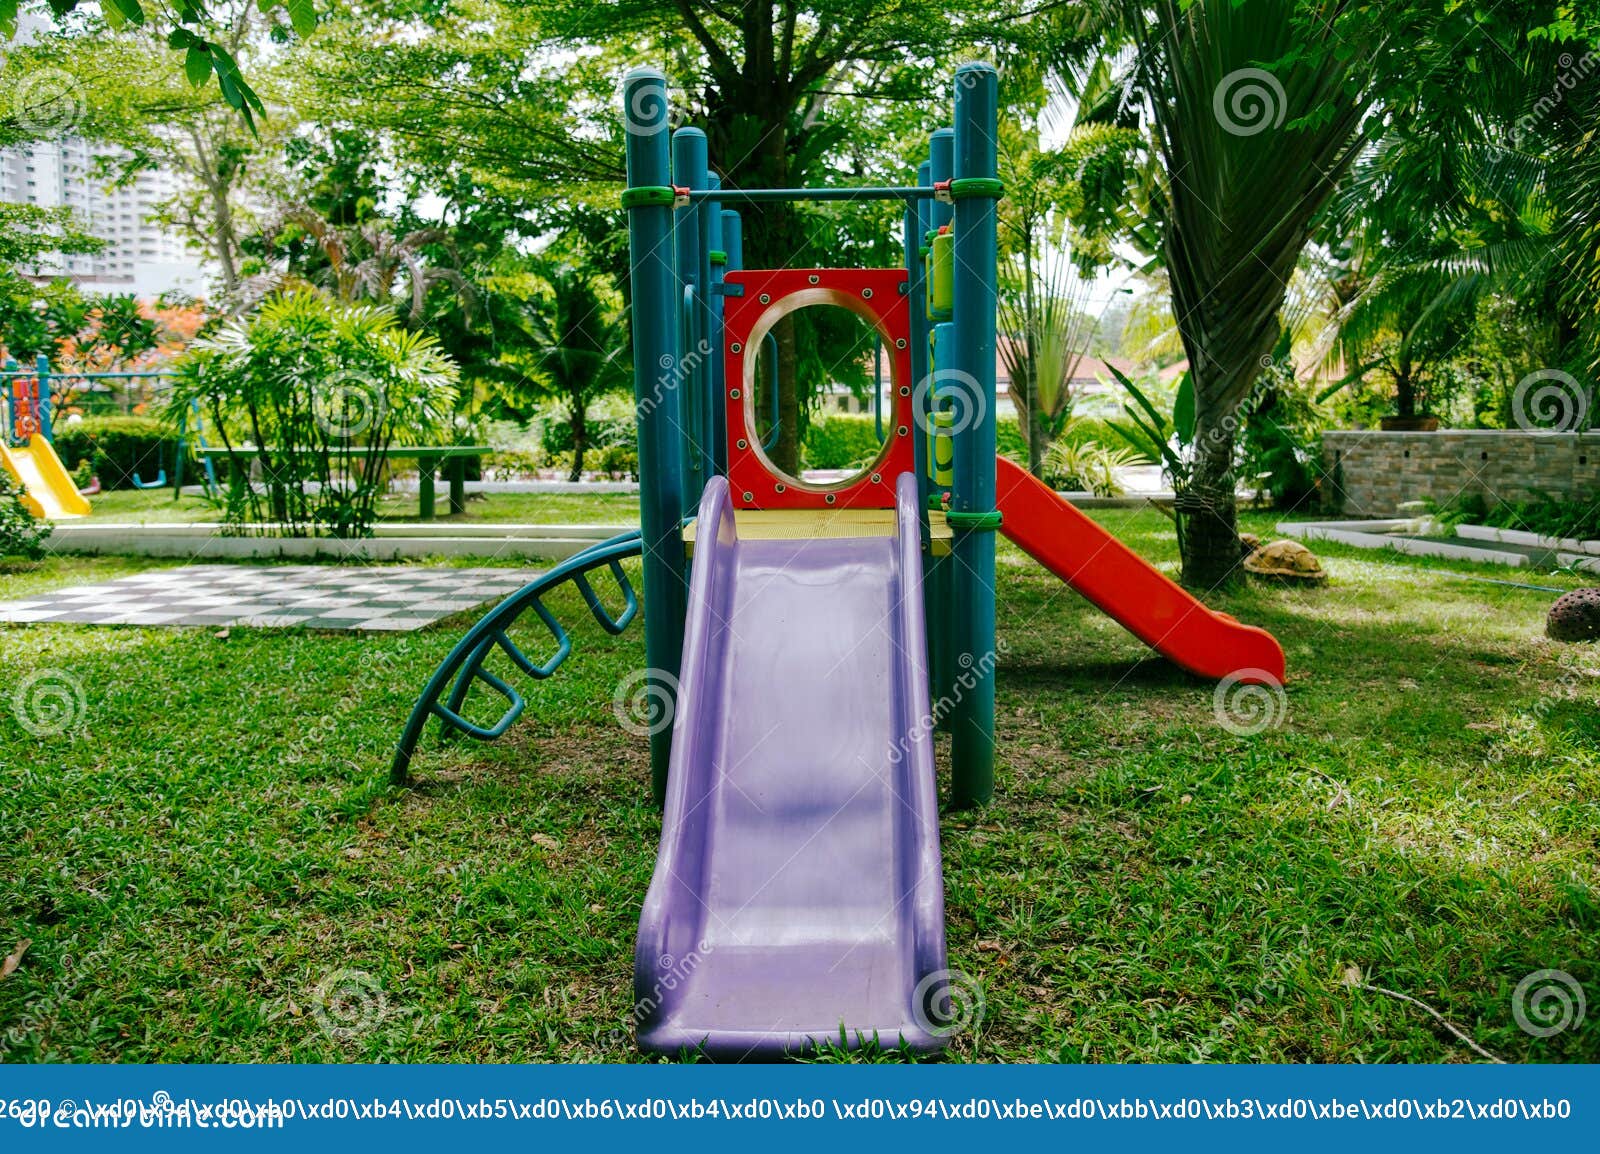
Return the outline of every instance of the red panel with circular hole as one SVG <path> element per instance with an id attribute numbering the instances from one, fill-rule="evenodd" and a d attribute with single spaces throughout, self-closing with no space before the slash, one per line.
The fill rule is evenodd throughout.
<path id="1" fill-rule="evenodd" d="M 897 475 L 914 469 L 908 278 L 905 269 L 783 269 L 728 272 L 726 284 L 743 286 L 743 295 L 726 297 L 724 343 L 729 485 L 735 509 L 894 508 Z M 885 443 L 874 463 L 857 477 L 822 486 L 782 474 L 762 452 L 753 403 L 755 369 L 765 337 L 779 319 L 801 308 L 823 303 L 847 308 L 875 327 L 883 339 L 892 403 L 886 411 Z"/>

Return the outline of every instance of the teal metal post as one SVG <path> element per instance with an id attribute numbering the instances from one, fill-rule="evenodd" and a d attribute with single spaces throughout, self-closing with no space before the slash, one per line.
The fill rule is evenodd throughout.
<path id="1" fill-rule="evenodd" d="M 40 353 L 36 359 L 36 376 L 35 383 L 37 402 L 37 416 L 41 434 L 46 441 L 53 444 L 53 422 L 52 403 L 50 391 L 50 367 L 48 357 Z"/>
<path id="2" fill-rule="evenodd" d="M 936 713 L 940 726 L 948 730 L 954 723 L 951 707 L 955 693 L 955 612 L 953 600 L 953 557 L 931 559 L 927 577 L 929 656 L 933 701 L 941 704 Z M 938 370 L 949 368 L 948 364 L 935 364 L 932 347 L 933 323 L 926 313 L 926 295 L 919 303 L 923 318 L 927 386 L 920 390 L 927 413 L 927 428 L 934 428 L 933 412 L 937 407 L 943 379 Z M 943 183 L 952 177 L 954 158 L 954 130 L 946 126 L 931 133 L 928 169 L 928 184 Z M 933 200 L 925 201 L 923 246 L 931 246 L 931 237 L 942 226 L 951 223 L 952 211 L 950 205 Z M 926 499 L 930 506 L 949 490 L 933 482 L 931 460 Z"/>
<path id="3" fill-rule="evenodd" d="M 704 308 L 709 280 L 708 248 L 702 241 L 702 225 L 707 209 L 693 204 L 675 210 L 674 251 L 679 283 L 680 325 L 684 340 L 681 346 L 681 430 L 685 451 L 684 504 L 689 510 L 697 507 L 702 490 L 713 471 L 707 443 L 709 388 L 707 313 Z M 681 187 L 704 189 L 707 179 L 707 139 L 700 129 L 685 127 L 672 133 L 672 172 L 674 182 Z"/>
<path id="4" fill-rule="evenodd" d="M 684 508 L 677 295 L 681 290 L 674 270 L 666 79 L 659 70 L 643 68 L 630 71 L 624 81 L 623 106 L 629 191 L 624 195 L 628 207 L 634 360 L 638 434 L 643 581 L 646 607 L 645 646 L 651 699 L 675 703 L 687 599 L 686 567 L 681 531 Z M 671 743 L 671 725 L 664 725 L 651 734 L 652 787 L 658 804 L 664 799 Z"/>
<path id="5" fill-rule="evenodd" d="M 926 461 L 926 417 L 922 411 L 923 393 L 916 388 L 927 377 L 927 322 L 924 304 L 926 290 L 924 281 L 925 263 L 922 251 L 928 201 L 907 201 L 903 225 L 905 258 L 908 276 L 911 381 L 907 382 L 913 389 L 915 464 L 919 488 L 919 506 L 925 510 L 928 489 Z M 923 162 L 918 169 L 918 186 L 926 186 L 930 183 L 928 162 Z M 926 542 L 926 518 L 924 514 L 924 536 Z"/>
<path id="6" fill-rule="evenodd" d="M 8 446 L 16 445 L 16 415 L 14 391 L 18 366 L 14 359 L 7 357 L 3 364 L 3 370 L 7 374 L 3 382 L 0 382 L 0 418 L 4 419 L 0 427 L 0 439 Z"/>
<path id="7" fill-rule="evenodd" d="M 952 804 L 960 808 L 988 802 L 994 790 L 995 548 L 996 453 L 995 409 L 997 224 L 997 72 L 987 63 L 969 63 L 958 68 L 955 80 L 954 246 L 953 275 L 956 379 L 966 404 L 958 410 L 951 509 L 954 525 L 956 648 L 962 694 L 952 722 Z"/>
<path id="8" fill-rule="evenodd" d="M 722 337 L 725 302 L 722 289 L 727 260 L 724 238 L 724 221 L 726 214 L 715 202 L 706 201 L 702 207 L 706 236 L 708 290 L 706 296 L 708 363 L 708 454 L 713 472 L 726 473 L 726 415 L 724 405 L 724 364 L 722 354 Z M 708 176 L 709 187 L 720 188 L 720 176 L 711 172 Z"/>

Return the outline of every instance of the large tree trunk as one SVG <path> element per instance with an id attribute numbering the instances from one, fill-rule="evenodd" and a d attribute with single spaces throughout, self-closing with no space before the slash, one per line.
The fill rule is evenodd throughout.
<path id="1" fill-rule="evenodd" d="M 723 100 L 713 103 L 706 127 L 713 165 L 721 170 L 725 185 L 743 188 L 789 187 L 789 119 L 792 103 L 783 80 L 773 73 L 771 27 L 752 30 L 746 54 L 767 72 L 760 80 L 749 80 L 754 97 L 742 99 L 736 94 L 723 94 Z M 744 225 L 744 268 L 771 269 L 790 267 L 796 263 L 797 233 L 794 205 L 779 202 L 740 207 Z M 797 354 L 793 319 L 784 318 L 772 330 L 778 347 L 778 380 L 768 385 L 777 389 L 780 433 L 769 455 L 777 467 L 793 475 L 799 469 L 800 417 L 804 396 L 797 377 Z"/>
<path id="2" fill-rule="evenodd" d="M 585 399 L 582 394 L 575 394 L 570 401 L 571 415 L 570 424 L 573 446 L 573 462 L 568 481 L 575 482 L 581 481 L 587 444 L 587 427 Z"/>
<path id="3" fill-rule="evenodd" d="M 798 357 L 793 315 L 781 319 L 774 329 L 778 350 L 777 364 L 778 380 L 769 384 L 769 388 L 776 388 L 780 423 L 778 435 L 768 456 L 777 467 L 792 476 L 797 476 L 800 468 L 800 452 L 801 444 L 799 424 L 801 401 L 797 369 Z"/>
<path id="4" fill-rule="evenodd" d="M 1396 410 L 1399 417 L 1409 419 L 1417 415 L 1417 403 L 1416 381 L 1410 356 L 1402 355 L 1398 362 L 1396 373 Z"/>
<path id="5" fill-rule="evenodd" d="M 1187 490 L 1179 494 L 1178 505 L 1183 558 L 1182 579 L 1185 585 L 1203 592 L 1224 586 L 1234 579 L 1242 558 L 1236 525 L 1233 459 L 1236 418 L 1232 410 L 1225 413 L 1205 412 L 1197 415 L 1192 473 Z"/>

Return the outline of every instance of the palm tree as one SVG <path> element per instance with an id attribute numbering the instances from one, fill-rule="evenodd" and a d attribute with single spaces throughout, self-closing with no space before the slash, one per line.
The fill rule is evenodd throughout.
<path id="1" fill-rule="evenodd" d="M 1357 292 L 1334 317 L 1337 346 L 1358 373 L 1376 365 L 1394 380 L 1399 417 L 1412 417 L 1424 396 L 1416 380 L 1462 345 L 1481 306 L 1495 296 L 1514 301 L 1531 323 L 1538 363 L 1580 370 L 1584 322 L 1595 315 L 1593 290 L 1573 292 L 1583 222 L 1593 219 L 1593 187 L 1573 198 L 1574 178 L 1592 133 L 1593 96 L 1579 90 L 1559 108 L 1538 112 L 1544 92 L 1532 79 L 1560 73 L 1563 46 L 1529 39 L 1524 33 L 1500 47 L 1517 66 L 1484 70 L 1461 68 L 1452 73 L 1447 96 L 1434 100 L 1428 116 L 1407 118 L 1364 153 L 1334 203 L 1327 228 L 1355 238 Z"/>
<path id="2" fill-rule="evenodd" d="M 1171 285 L 1173 309 L 1190 366 L 1195 405 L 1190 483 L 1179 513 L 1184 518 L 1183 579 L 1192 586 L 1210 588 L 1234 580 L 1239 560 L 1233 463 L 1239 410 L 1278 339 L 1287 289 L 1318 214 L 1357 154 L 1368 101 L 1363 91 L 1372 48 L 1343 42 L 1323 18 L 1337 14 L 1333 0 L 1109 0 L 1108 8 L 1138 52 L 1132 78 L 1150 127 L 1166 181 L 1158 204 L 1158 255 Z"/>
<path id="3" fill-rule="evenodd" d="M 339 301 L 347 303 L 374 301 L 401 309 L 400 292 L 404 288 L 410 323 L 420 323 L 429 291 L 438 284 L 448 285 L 456 294 L 464 310 L 470 310 L 476 295 L 459 269 L 429 260 L 429 249 L 451 250 L 451 238 L 444 229 L 426 228 L 400 233 L 389 220 L 374 217 L 349 226 L 338 226 L 308 205 L 298 204 L 285 208 L 272 232 L 277 233 L 290 224 L 305 234 L 326 262 L 321 278 Z"/>
<path id="4" fill-rule="evenodd" d="M 627 385 L 630 379 L 631 338 L 619 310 L 613 307 L 600 280 L 593 274 L 569 264 L 559 264 L 542 269 L 543 291 L 525 300 L 521 326 L 534 351 L 533 371 L 549 391 L 566 403 L 572 432 L 573 458 L 569 480 L 580 481 L 588 443 L 587 408 L 596 397 Z"/>
<path id="5" fill-rule="evenodd" d="M 1088 283 L 1074 274 L 1067 246 L 1065 219 L 1057 221 L 1048 216 L 1034 223 L 1038 232 L 1029 231 L 1015 262 L 1002 268 L 999 309 L 1002 334 L 998 349 L 1010 379 L 1008 392 L 1018 414 L 1028 453 L 1030 472 L 1042 478 L 1045 451 L 1069 417 L 1073 400 L 1072 384 L 1095 328 L 1095 320 L 1087 311 Z"/>

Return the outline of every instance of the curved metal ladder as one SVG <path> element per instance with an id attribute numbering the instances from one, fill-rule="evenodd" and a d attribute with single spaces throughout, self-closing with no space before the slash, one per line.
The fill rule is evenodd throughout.
<path id="1" fill-rule="evenodd" d="M 498 739 L 522 715 L 527 703 L 521 694 L 504 680 L 483 668 L 484 662 L 496 647 L 506 654 L 517 667 L 537 681 L 550 677 L 572 652 L 572 640 L 541 598 L 569 580 L 577 589 L 599 624 L 613 636 L 622 633 L 638 614 L 640 600 L 619 563 L 642 552 L 641 532 L 635 530 L 598 543 L 577 553 L 498 604 L 470 629 L 433 673 L 412 710 L 396 750 L 391 769 L 391 784 L 406 785 L 410 762 L 430 715 L 440 718 L 445 736 L 458 731 L 483 742 Z M 521 652 L 506 631 L 529 608 L 539 616 L 557 645 L 554 653 L 544 663 L 535 663 Z M 482 681 L 506 700 L 508 708 L 492 726 L 479 726 L 459 713 L 475 681 Z M 609 567 L 625 602 L 620 613 L 613 618 L 594 591 L 586 575 L 602 567 Z"/>

